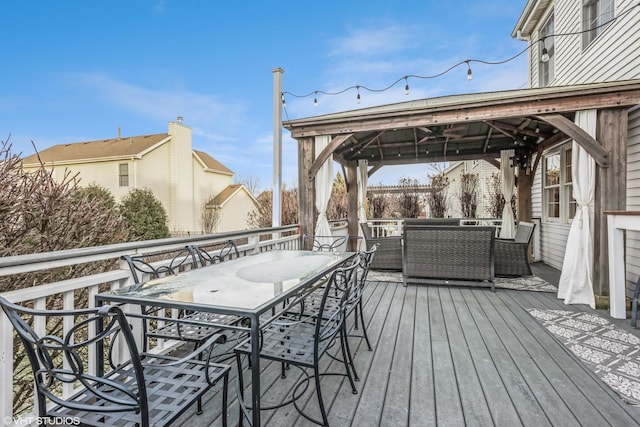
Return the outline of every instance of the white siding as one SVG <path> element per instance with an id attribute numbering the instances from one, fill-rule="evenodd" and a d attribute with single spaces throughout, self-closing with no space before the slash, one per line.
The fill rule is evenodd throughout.
<path id="1" fill-rule="evenodd" d="M 640 31 L 638 31 L 638 13 L 636 9 L 611 23 L 584 51 L 581 34 L 554 37 L 555 49 L 555 77 L 549 86 L 559 86 L 597 82 L 626 80 L 640 78 Z M 569 224 L 545 223 L 543 216 L 543 201 L 541 165 L 536 172 L 532 188 L 532 217 L 541 219 L 541 252 L 543 261 L 557 268 L 561 268 L 569 228 Z M 540 19 L 536 30 L 532 32 L 531 41 L 536 44 L 530 50 L 530 80 L 532 88 L 538 86 L 538 56 L 539 50 L 537 44 L 540 26 L 546 21 L 550 13 L 554 13 L 555 27 L 555 34 L 578 33 L 582 31 L 581 16 L 581 2 L 574 0 L 556 0 Z M 636 109 L 629 117 L 629 130 L 627 168 L 627 210 L 640 210 L 640 110 Z M 630 233 L 627 237 L 627 270 L 628 290 L 632 288 L 640 272 L 640 233 Z M 616 0 L 616 18 L 624 11 L 637 5 L 637 0 Z"/>
<path id="2" fill-rule="evenodd" d="M 629 115 L 627 155 L 627 210 L 640 210 L 640 108 L 635 108 Z M 640 232 L 628 232 L 626 242 L 626 257 L 627 295 L 631 297 L 637 280 L 640 275 Z"/>
<path id="3" fill-rule="evenodd" d="M 638 28 L 638 11 L 634 11 L 613 22 L 583 51 L 581 34 L 562 36 L 555 36 L 555 78 L 550 86 L 554 86 L 633 79 L 640 78 L 640 32 Z M 574 33 L 582 31 L 581 22 L 581 2 L 573 0 L 558 0 L 554 3 L 555 33 L 560 34 Z M 537 86 L 537 46 L 531 49 L 532 63 L 531 81 L 533 86 Z M 616 2 L 616 15 L 637 5 L 637 0 L 621 0 Z M 539 33 L 537 30 L 532 40 L 535 42 Z"/>

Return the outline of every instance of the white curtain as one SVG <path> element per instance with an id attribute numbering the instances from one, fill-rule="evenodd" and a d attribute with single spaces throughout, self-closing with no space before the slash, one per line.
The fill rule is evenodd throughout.
<path id="1" fill-rule="evenodd" d="M 366 211 L 365 207 L 366 203 L 366 194 L 368 182 L 368 160 L 359 160 L 358 163 L 358 219 L 359 223 L 367 222 Z M 363 233 L 361 227 L 358 227 L 360 239 L 359 240 L 359 250 L 365 250 L 366 246 Z"/>
<path id="2" fill-rule="evenodd" d="M 326 214 L 328 204 L 331 195 L 333 183 L 333 160 L 331 155 L 320 168 L 315 178 L 316 196 L 316 207 L 319 213 L 318 219 L 316 224 L 315 231 L 315 236 L 331 236 L 331 229 Z M 329 144 L 331 137 L 327 135 L 315 136 L 315 147 L 316 159 L 325 147 Z M 320 244 L 329 243 L 329 238 L 326 243 L 319 239 Z"/>
<path id="3" fill-rule="evenodd" d="M 511 200 L 513 196 L 515 180 L 514 171 L 512 164 L 515 152 L 512 148 L 511 150 L 501 150 L 501 162 L 500 166 L 501 174 L 501 190 L 505 200 L 502 216 L 502 223 L 500 233 L 500 238 L 513 238 L 515 234 L 514 225 L 514 218 L 511 206 Z"/>
<path id="4" fill-rule="evenodd" d="M 593 265 L 593 239 L 592 235 L 593 225 L 593 216 L 591 212 L 594 197 L 596 168 L 594 159 L 578 144 L 573 140 L 572 147 L 572 158 L 571 162 L 572 176 L 573 196 L 576 201 L 576 211 L 570 227 L 557 295 L 559 299 L 564 299 L 565 304 L 588 304 L 595 309 L 595 302 L 592 273 Z M 596 109 L 576 112 L 575 123 L 590 135 L 595 137 L 597 113 Z"/>

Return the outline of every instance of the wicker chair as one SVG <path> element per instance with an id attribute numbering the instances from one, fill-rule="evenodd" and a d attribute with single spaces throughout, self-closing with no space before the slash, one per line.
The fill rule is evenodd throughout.
<path id="1" fill-rule="evenodd" d="M 531 239 L 533 235 L 535 224 L 521 221 L 518 225 L 514 239 L 496 239 L 495 244 L 495 275 L 500 276 L 515 276 L 532 275 L 528 255 L 528 250 Z"/>
<path id="2" fill-rule="evenodd" d="M 367 223 L 360 223 L 366 244 L 366 249 L 371 250 L 374 245 L 378 243 L 378 248 L 374 259 L 370 266 L 371 269 L 376 270 L 389 270 L 402 271 L 402 236 L 377 237 L 373 237 L 370 228 Z"/>
<path id="3" fill-rule="evenodd" d="M 113 306 L 74 310 L 35 310 L 13 304 L 0 296 L 0 304 L 23 344 L 33 373 L 38 415 L 43 420 L 48 419 L 54 424 L 53 419 L 72 419 L 74 424 L 97 426 L 166 426 L 174 421 L 218 382 L 223 379 L 222 398 L 222 421 L 226 427 L 227 393 L 229 366 L 212 362 L 209 356 L 217 337 L 212 337 L 191 354 L 178 358 L 166 355 L 144 353 L 138 350 L 128 319 L 119 307 Z M 97 374 L 90 368 L 88 359 L 94 350 L 98 354 L 96 360 L 105 360 L 109 366 L 97 366 Z M 66 395 L 61 392 L 71 384 L 75 389 Z M 55 328 L 56 324 L 73 326 Z M 43 331 L 33 325 L 42 325 Z M 101 349 L 105 357 L 99 358 Z"/>

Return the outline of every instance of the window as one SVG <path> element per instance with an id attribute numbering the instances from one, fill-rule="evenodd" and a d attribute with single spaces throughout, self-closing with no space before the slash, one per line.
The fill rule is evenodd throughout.
<path id="1" fill-rule="evenodd" d="M 584 31 L 583 36 L 583 50 L 606 28 L 608 23 L 614 18 L 614 0 L 582 0 L 582 30 Z"/>
<path id="2" fill-rule="evenodd" d="M 552 13 L 543 26 L 540 31 L 540 38 L 542 41 L 539 45 L 539 86 L 542 87 L 548 86 L 554 79 L 554 62 L 555 46 L 553 34 L 554 34 L 554 16 Z"/>
<path id="3" fill-rule="evenodd" d="M 553 222 L 569 222 L 575 214 L 576 206 L 576 202 L 572 195 L 572 179 L 571 174 L 572 166 L 571 151 L 571 144 L 567 144 L 544 156 L 544 168 L 543 172 L 544 180 L 543 184 L 544 190 L 544 213 L 546 220 Z"/>
<path id="4" fill-rule="evenodd" d="M 545 180 L 546 210 L 547 218 L 560 218 L 560 153 L 556 154 L 550 155 L 545 158 Z"/>
<path id="5" fill-rule="evenodd" d="M 122 187 L 128 187 L 129 185 L 129 168 L 127 163 L 121 163 L 123 164 L 119 164 L 119 186 Z"/>

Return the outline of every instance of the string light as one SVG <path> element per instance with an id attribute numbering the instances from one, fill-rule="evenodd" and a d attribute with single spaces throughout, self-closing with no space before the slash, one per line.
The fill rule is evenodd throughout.
<path id="1" fill-rule="evenodd" d="M 545 63 L 549 61 L 550 59 L 550 57 L 547 49 L 545 43 L 545 38 L 542 38 L 541 40 L 543 48 L 542 47 L 541 57 L 541 61 Z"/>
<path id="2" fill-rule="evenodd" d="M 501 61 L 488 61 L 476 59 L 468 59 L 457 63 L 439 73 L 427 76 L 417 75 L 406 75 L 398 79 L 386 87 L 380 89 L 370 88 L 365 86 L 359 85 L 350 86 L 342 90 L 334 92 L 330 92 L 318 90 L 302 95 L 295 94 L 284 90 L 281 94 L 282 106 L 286 108 L 285 95 L 287 95 L 298 98 L 304 98 L 314 95 L 314 106 L 317 106 L 317 93 L 329 96 L 334 96 L 342 94 L 355 88 L 357 93 L 356 101 L 359 105 L 361 101 L 360 89 L 372 92 L 384 92 L 389 90 L 394 87 L 403 80 L 405 81 L 405 94 L 409 96 L 409 78 L 420 79 L 434 79 L 444 75 L 463 64 L 467 64 L 467 80 L 472 80 L 473 74 L 471 67 L 471 62 L 481 63 L 487 65 L 501 65 L 507 63 L 516 59 L 539 43 L 542 43 L 542 47 L 540 59 L 543 62 L 547 62 L 551 59 L 544 39 L 554 37 L 580 35 L 598 28 L 609 25 L 618 20 L 640 5 L 640 1 L 620 13 L 614 18 L 595 27 L 582 31 L 563 33 L 549 34 L 531 43 L 524 49 L 511 57 Z"/>

